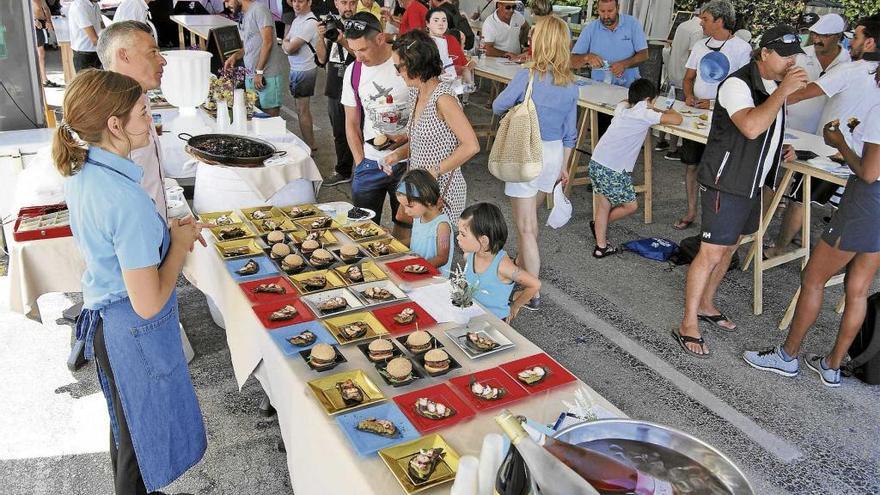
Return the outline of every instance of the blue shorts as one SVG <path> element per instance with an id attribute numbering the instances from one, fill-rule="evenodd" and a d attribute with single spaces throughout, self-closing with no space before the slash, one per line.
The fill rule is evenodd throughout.
<path id="1" fill-rule="evenodd" d="M 295 98 L 305 98 L 314 96 L 317 74 L 317 68 L 305 71 L 291 71 L 289 77 L 289 87 L 291 95 Z"/>
<path id="2" fill-rule="evenodd" d="M 254 82 L 252 77 L 246 77 L 245 84 L 246 89 L 253 90 L 257 92 L 259 99 L 259 108 L 264 110 L 269 109 L 278 108 L 282 106 L 282 86 L 281 84 L 282 78 L 281 74 L 276 76 L 263 76 L 264 86 L 263 90 L 257 90 L 254 86 Z"/>
<path id="3" fill-rule="evenodd" d="M 632 180 L 631 174 L 624 172 L 611 169 L 591 159 L 589 166 L 589 173 L 593 186 L 594 192 L 600 194 L 608 199 L 612 206 L 615 206 L 636 201 L 636 196 Z"/>

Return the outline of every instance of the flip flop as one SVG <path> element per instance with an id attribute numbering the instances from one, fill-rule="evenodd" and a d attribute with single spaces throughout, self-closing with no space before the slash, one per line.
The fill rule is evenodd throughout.
<path id="1" fill-rule="evenodd" d="M 687 221 L 683 219 L 680 219 L 679 221 L 671 226 L 676 230 L 685 230 L 689 228 L 694 222 L 694 220 L 691 220 Z"/>
<path id="2" fill-rule="evenodd" d="M 714 315 L 698 315 L 698 319 L 712 324 L 725 331 L 730 332 L 734 331 L 739 327 L 730 328 L 720 325 L 720 321 L 727 321 L 733 324 L 733 321 L 731 320 L 722 313 Z"/>
<path id="3" fill-rule="evenodd" d="M 686 343 L 695 343 L 700 345 L 701 349 L 705 350 L 705 342 L 702 337 L 698 338 L 684 335 L 681 335 L 678 329 L 672 329 L 672 335 L 673 337 L 687 354 L 700 359 L 707 359 L 712 355 L 712 351 L 710 350 L 705 354 L 699 354 L 687 347 Z"/>

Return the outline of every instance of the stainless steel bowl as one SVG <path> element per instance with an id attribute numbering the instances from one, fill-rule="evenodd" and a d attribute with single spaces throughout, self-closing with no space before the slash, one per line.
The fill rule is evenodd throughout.
<path id="1" fill-rule="evenodd" d="M 598 440 L 626 440 L 638 442 L 648 447 L 658 446 L 675 451 L 707 469 L 713 475 L 734 495 L 755 495 L 753 490 L 744 474 L 729 458 L 713 447 L 691 435 L 665 426 L 629 419 L 604 419 L 570 426 L 558 432 L 555 437 L 561 440 L 575 445 L 579 445 Z"/>

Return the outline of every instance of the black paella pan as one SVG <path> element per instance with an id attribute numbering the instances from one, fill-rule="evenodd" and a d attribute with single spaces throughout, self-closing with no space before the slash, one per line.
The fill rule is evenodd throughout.
<path id="1" fill-rule="evenodd" d="M 207 163 L 243 167 L 261 167 L 266 159 L 276 156 L 284 156 L 286 151 L 276 149 L 274 145 L 266 141 L 244 136 L 229 134 L 204 134 L 193 136 L 187 133 L 180 133 L 177 137 L 187 142 L 186 151 L 195 157 Z"/>

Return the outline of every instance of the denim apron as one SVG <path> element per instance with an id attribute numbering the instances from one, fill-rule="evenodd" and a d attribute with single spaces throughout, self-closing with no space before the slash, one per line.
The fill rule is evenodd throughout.
<path id="1" fill-rule="evenodd" d="M 198 462 L 205 452 L 207 441 L 201 412 L 191 380 L 180 337 L 179 318 L 175 289 L 160 312 L 146 321 L 134 311 L 129 298 L 117 300 L 97 310 L 84 309 L 77 320 L 76 329 L 77 339 L 84 341 L 86 358 L 93 359 L 93 339 L 98 323 L 103 321 L 104 341 L 140 470 L 147 491 L 151 492 L 169 484 Z M 107 403 L 114 439 L 118 447 L 118 423 L 115 415 L 108 383 L 100 368 L 96 366 L 100 383 Z M 160 255 L 163 262 L 170 247 L 170 232 L 165 229 Z M 119 173 L 114 169 L 90 159 L 88 163 Z"/>

